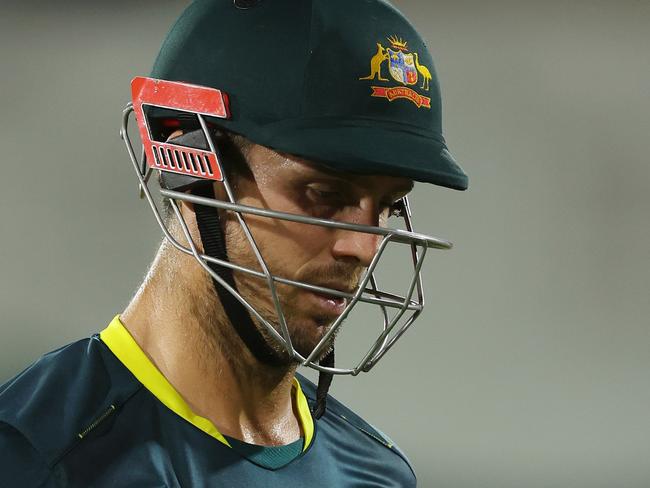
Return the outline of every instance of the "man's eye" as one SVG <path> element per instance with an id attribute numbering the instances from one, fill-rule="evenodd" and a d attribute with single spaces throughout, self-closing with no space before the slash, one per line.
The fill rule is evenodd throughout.
<path id="1" fill-rule="evenodd" d="M 307 191 L 309 196 L 314 200 L 319 201 L 333 201 L 341 199 L 341 193 L 337 191 L 333 190 L 318 188 L 308 187 Z"/>
<path id="2" fill-rule="evenodd" d="M 305 201 L 304 204 L 307 210 L 314 215 L 321 217 L 330 217 L 351 203 L 350 198 L 343 190 L 329 185 L 319 184 L 312 184 L 306 186 L 303 193 Z"/>
<path id="3" fill-rule="evenodd" d="M 338 192 L 332 191 L 314 190 L 317 194 L 319 197 L 326 198 L 331 198 L 339 196 Z"/>

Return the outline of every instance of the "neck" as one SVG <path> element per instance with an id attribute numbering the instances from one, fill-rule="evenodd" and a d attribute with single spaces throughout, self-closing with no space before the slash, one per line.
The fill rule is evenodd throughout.
<path id="1" fill-rule="evenodd" d="M 243 344 L 228 321 L 216 295 L 210 277 L 192 257 L 182 254 L 172 248 L 165 239 L 149 272 L 138 292 L 121 316 L 121 320 L 139 345 L 155 365 L 186 401 L 195 413 L 212 421 L 221 433 L 250 443 L 262 445 L 283 445 L 300 437 L 300 429 L 292 402 L 291 390 L 296 365 L 272 367 L 259 362 Z"/>

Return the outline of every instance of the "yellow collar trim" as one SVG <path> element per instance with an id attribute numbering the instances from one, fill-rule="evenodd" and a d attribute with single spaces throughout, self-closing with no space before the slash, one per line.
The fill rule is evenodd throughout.
<path id="1" fill-rule="evenodd" d="M 150 360 L 136 342 L 116 315 L 111 322 L 100 334 L 100 338 L 127 369 L 160 401 L 172 411 L 199 429 L 226 445 L 231 447 L 227 440 L 210 420 L 194 413 L 182 397 Z M 298 381 L 294 378 L 292 391 L 294 404 L 296 408 L 304 436 L 303 451 L 307 449 L 311 443 L 314 433 L 314 424 L 307 401 Z"/>

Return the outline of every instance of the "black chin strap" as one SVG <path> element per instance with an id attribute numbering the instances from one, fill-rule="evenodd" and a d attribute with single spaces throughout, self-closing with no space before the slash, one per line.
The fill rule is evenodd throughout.
<path id="1" fill-rule="evenodd" d="M 316 395 L 316 403 L 312 411 L 314 417 L 318 419 L 325 413 L 327 396 L 331 384 L 333 379 L 333 373 L 321 372 L 320 371 Z M 330 367 L 334 367 L 334 350 L 333 346 L 331 350 L 322 360 L 318 361 L 321 366 Z"/>
<path id="2" fill-rule="evenodd" d="M 267 365 L 278 366 L 284 363 L 266 342 L 258 329 L 253 322 L 247 309 L 238 301 L 236 297 L 225 289 L 216 279 L 212 278 L 212 282 L 227 316 L 231 324 L 238 335 L 257 360 Z M 200 235 L 204 249 L 205 254 L 221 260 L 227 260 L 227 252 L 225 239 L 222 231 L 217 209 L 201 205 L 195 205 L 195 212 Z M 233 275 L 232 269 L 207 261 L 208 266 L 233 288 L 237 290 Z M 214 198 L 214 193 L 211 185 L 201 185 L 192 193 L 207 198 Z"/>
<path id="3" fill-rule="evenodd" d="M 258 361 L 271 366 L 278 366 L 286 364 L 269 345 L 253 322 L 248 310 L 227 290 L 213 277 L 212 282 L 230 323 L 240 338 Z M 221 260 L 228 260 L 226 244 L 217 210 L 211 207 L 200 205 L 194 205 L 195 211 L 199 231 L 205 254 Z M 331 373 L 319 372 L 316 403 L 313 409 L 313 415 L 317 420 L 324 414 L 326 407 L 326 399 L 333 377 Z M 234 289 L 237 290 L 233 275 L 232 269 L 207 261 L 208 266 Z M 200 185 L 193 191 L 194 195 L 210 198 L 215 198 L 212 185 Z M 334 367 L 334 348 L 318 363 L 323 366 Z"/>

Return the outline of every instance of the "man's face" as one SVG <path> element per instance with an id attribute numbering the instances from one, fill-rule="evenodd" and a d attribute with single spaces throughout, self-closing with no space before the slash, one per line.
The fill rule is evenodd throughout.
<path id="1" fill-rule="evenodd" d="M 301 159 L 278 153 L 262 146 L 253 145 L 248 154 L 250 176 L 237 176 L 234 187 L 238 203 L 284 212 L 371 226 L 385 226 L 391 206 L 411 190 L 413 183 L 410 179 L 397 177 L 356 175 L 338 173 Z M 271 273 L 276 276 L 350 292 L 355 289 L 363 272 L 374 256 L 381 238 L 375 235 L 242 214 Z M 307 356 L 347 305 L 344 299 L 315 293 L 289 285 L 277 284 L 278 295 L 294 347 L 302 356 Z M 236 283 L 241 294 L 267 320 L 279 330 L 278 320 L 270 291 L 266 281 L 248 274 L 235 272 Z M 226 236 L 229 259 L 234 263 L 260 271 L 261 267 L 236 217 L 231 212 L 226 219 Z"/>

